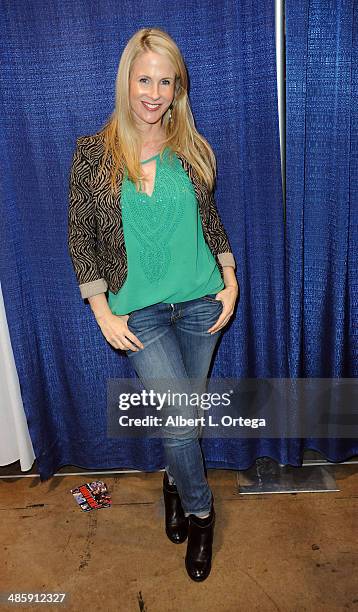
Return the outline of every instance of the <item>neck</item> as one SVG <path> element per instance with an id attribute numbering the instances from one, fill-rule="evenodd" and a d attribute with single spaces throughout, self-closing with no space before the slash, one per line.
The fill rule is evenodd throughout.
<path id="1" fill-rule="evenodd" d="M 165 130 L 160 124 L 150 125 L 146 125 L 138 126 L 138 130 L 141 140 L 142 146 L 146 146 L 154 144 L 159 143 L 166 137 Z"/>

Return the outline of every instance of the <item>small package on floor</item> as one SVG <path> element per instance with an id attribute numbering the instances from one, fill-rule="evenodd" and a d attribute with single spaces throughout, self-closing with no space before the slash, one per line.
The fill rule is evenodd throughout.
<path id="1" fill-rule="evenodd" d="M 112 501 L 106 485 L 103 481 L 95 481 L 93 482 L 83 484 L 75 488 L 70 491 L 73 495 L 76 501 L 82 509 L 84 511 L 88 511 L 111 506 Z"/>

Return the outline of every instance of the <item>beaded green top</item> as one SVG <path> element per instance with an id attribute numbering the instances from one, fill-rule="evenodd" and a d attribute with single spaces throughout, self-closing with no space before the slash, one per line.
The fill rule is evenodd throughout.
<path id="1" fill-rule="evenodd" d="M 208 293 L 217 293 L 225 286 L 215 259 L 204 238 L 199 210 L 194 188 L 177 155 L 169 156 L 170 149 L 166 146 L 161 160 L 159 153 L 141 162 L 146 163 L 156 158 L 156 172 L 153 191 L 150 196 L 142 191 L 137 192 L 134 183 L 128 179 L 126 170 L 123 179 L 121 197 L 122 219 L 127 258 L 127 278 L 116 295 L 109 291 L 109 307 L 114 314 L 127 314 L 132 311 L 160 302 L 171 303 L 185 301 L 200 297 Z"/>

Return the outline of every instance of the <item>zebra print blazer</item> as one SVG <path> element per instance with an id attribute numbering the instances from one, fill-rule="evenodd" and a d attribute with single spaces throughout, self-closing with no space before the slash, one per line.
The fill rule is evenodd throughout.
<path id="1" fill-rule="evenodd" d="M 123 179 L 123 172 L 117 178 L 118 195 L 114 196 L 110 191 L 109 172 L 112 161 L 111 156 L 107 158 L 106 165 L 100 175 L 98 171 L 104 151 L 103 132 L 99 131 L 93 135 L 78 137 L 76 141 L 77 145 L 73 155 L 70 176 L 68 223 L 68 246 L 82 299 L 110 290 L 116 294 L 124 283 L 127 273 L 127 256 L 125 246 L 120 203 L 121 187 Z M 204 237 L 217 262 L 220 272 L 223 278 L 223 266 L 231 266 L 235 269 L 236 265 L 228 238 L 216 208 L 214 196 L 200 179 L 194 169 L 185 158 L 177 154 L 194 187 L 199 207 Z"/>

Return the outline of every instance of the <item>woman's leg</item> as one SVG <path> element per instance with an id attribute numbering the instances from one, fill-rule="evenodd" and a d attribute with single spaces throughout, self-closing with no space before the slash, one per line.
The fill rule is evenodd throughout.
<path id="1" fill-rule="evenodd" d="M 193 383 L 192 390 L 198 394 L 206 392 L 206 385 L 208 374 L 212 360 L 214 350 L 222 332 L 221 330 L 211 335 L 207 331 L 217 320 L 222 310 L 223 306 L 221 300 L 215 300 L 215 294 L 208 294 L 201 298 L 176 304 L 177 312 L 175 326 L 175 330 L 178 340 L 184 364 L 188 377 Z M 199 442 L 201 447 L 201 441 L 200 436 L 202 428 L 199 425 Z M 198 410 L 198 417 L 203 416 L 203 411 Z M 202 455 L 205 470 L 205 462 L 204 455 Z"/>
<path id="2" fill-rule="evenodd" d="M 199 310 L 204 314 L 205 324 L 208 323 L 207 328 L 218 318 L 212 315 L 216 310 L 212 305 L 208 307 L 204 302 L 196 306 L 193 299 L 188 310 L 189 302 L 173 305 L 161 303 L 133 312 L 128 320 L 128 326 L 142 341 L 145 348 L 136 352 L 128 349 L 127 354 L 144 386 L 148 389 L 148 385 L 156 391 L 162 393 L 168 391 L 168 380 L 171 381 L 170 391 L 181 393 L 190 393 L 190 383 L 183 359 L 177 333 L 174 329 L 182 305 L 186 304 L 187 324 L 193 316 L 198 322 Z M 198 438 L 199 431 L 197 426 L 180 427 L 169 425 L 163 427 L 163 442 L 168 470 L 177 486 L 185 514 L 195 514 L 200 517 L 208 515 L 211 505 L 211 491 L 205 477 L 202 454 Z M 180 414 L 186 418 L 195 418 L 197 414 L 195 407 L 187 405 L 164 406 L 162 411 L 163 423 L 168 416 Z M 213 351 L 218 335 L 205 337 L 204 347 L 202 346 L 203 329 L 196 336 L 196 349 L 198 357 L 211 347 Z"/>
<path id="3" fill-rule="evenodd" d="M 223 305 L 221 301 L 215 299 L 215 294 L 207 294 L 206 296 L 185 302 L 182 302 L 174 305 L 176 310 L 175 325 L 175 331 L 179 344 L 184 364 L 188 377 L 203 383 L 207 378 L 214 350 L 222 332 L 222 329 L 212 335 L 206 332 L 218 319 L 222 311 Z"/>

